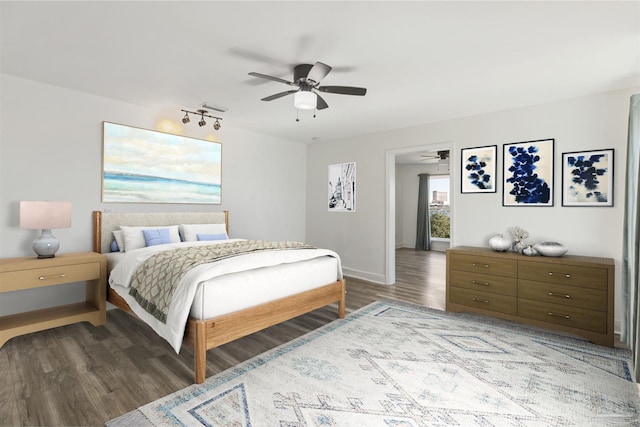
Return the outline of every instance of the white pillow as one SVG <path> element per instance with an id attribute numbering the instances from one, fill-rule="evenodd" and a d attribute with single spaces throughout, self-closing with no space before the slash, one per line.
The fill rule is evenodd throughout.
<path id="1" fill-rule="evenodd" d="M 124 233 L 122 230 L 114 230 L 112 233 L 120 251 L 121 252 L 125 252 Z"/>
<path id="2" fill-rule="evenodd" d="M 146 244 L 142 230 L 157 229 L 162 229 L 166 228 L 169 229 L 169 234 L 171 243 L 176 243 L 180 242 L 179 228 L 176 224 L 171 226 L 146 226 L 142 227 L 120 226 L 120 228 L 123 232 L 124 238 L 124 249 L 121 248 L 121 251 L 129 251 L 140 248 L 146 247 Z"/>
<path id="3" fill-rule="evenodd" d="M 226 226 L 223 222 L 218 224 L 180 224 L 180 232 L 184 241 L 198 241 L 197 234 L 226 234 Z"/>

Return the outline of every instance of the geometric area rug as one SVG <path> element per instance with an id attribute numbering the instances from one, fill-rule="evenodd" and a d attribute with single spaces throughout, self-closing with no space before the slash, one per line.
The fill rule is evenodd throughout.
<path id="1" fill-rule="evenodd" d="M 640 426 L 640 400 L 637 387 L 630 373 L 630 354 L 626 350 L 599 346 L 580 338 L 477 315 L 445 312 L 396 301 L 379 301 L 209 378 L 202 385 L 195 384 L 108 422 L 106 426 L 269 426 L 292 427 L 312 426 L 397 427 L 442 426 Z"/>

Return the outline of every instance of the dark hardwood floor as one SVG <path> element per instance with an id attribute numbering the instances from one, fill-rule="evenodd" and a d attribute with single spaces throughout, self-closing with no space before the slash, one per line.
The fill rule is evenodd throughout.
<path id="1" fill-rule="evenodd" d="M 107 315 L 107 325 L 96 328 L 87 323 L 76 324 L 14 338 L 8 341 L 0 350 L 0 425 L 80 425 L 85 426 L 102 425 L 107 421 L 193 383 L 193 352 L 184 347 L 178 356 L 168 344 L 143 323 L 119 310 L 110 310 Z M 411 249 L 399 249 L 396 253 L 396 284 L 392 286 L 379 285 L 353 278 L 347 278 L 347 313 L 381 299 L 392 299 L 411 302 L 438 309 L 445 308 L 445 254 L 441 252 L 424 252 Z M 207 358 L 207 376 L 213 375 L 238 363 L 304 334 L 336 319 L 336 307 L 326 307 L 208 351 Z"/>

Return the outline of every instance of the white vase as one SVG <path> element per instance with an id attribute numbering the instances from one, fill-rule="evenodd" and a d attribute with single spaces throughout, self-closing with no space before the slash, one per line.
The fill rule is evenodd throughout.
<path id="1" fill-rule="evenodd" d="M 489 240 L 489 246 L 495 251 L 503 252 L 509 250 L 511 247 L 512 243 L 509 238 L 505 237 L 501 234 L 497 234 Z"/>
<path id="2" fill-rule="evenodd" d="M 556 242 L 542 242 L 534 245 L 534 249 L 540 254 L 544 256 L 553 257 L 559 257 L 563 255 L 567 252 L 567 248 L 561 244 Z"/>

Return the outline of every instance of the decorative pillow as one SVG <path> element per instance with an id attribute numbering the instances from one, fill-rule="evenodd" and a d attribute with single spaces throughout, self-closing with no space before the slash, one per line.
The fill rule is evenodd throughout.
<path id="1" fill-rule="evenodd" d="M 200 241 L 207 241 L 221 240 L 225 240 L 229 239 L 226 233 L 222 233 L 218 234 L 197 234 L 197 240 Z"/>
<path id="2" fill-rule="evenodd" d="M 125 252 L 124 234 L 122 230 L 115 230 L 112 232 L 118 249 L 115 251 L 113 249 L 113 245 L 111 248 L 112 252 L 117 252 L 122 251 L 120 252 Z"/>
<path id="3" fill-rule="evenodd" d="M 120 228 L 123 232 L 124 238 L 124 251 L 130 251 L 136 249 L 146 247 L 146 242 L 144 237 L 143 230 L 156 230 L 161 228 L 165 228 L 169 230 L 169 237 L 170 243 L 175 243 L 180 242 L 180 238 L 177 224 L 170 226 L 148 226 L 142 227 L 124 226 L 120 226 Z"/>
<path id="4" fill-rule="evenodd" d="M 113 252 L 119 252 L 120 250 L 116 240 L 115 239 L 111 241 L 110 247 L 110 251 Z"/>
<path id="5" fill-rule="evenodd" d="M 162 229 L 156 229 L 142 230 L 144 237 L 146 246 L 152 246 L 166 244 L 172 243 L 171 242 L 168 228 L 164 228 Z"/>
<path id="6" fill-rule="evenodd" d="M 218 224 L 180 224 L 180 231 L 182 235 L 184 241 L 198 241 L 197 234 L 226 234 L 226 227 L 224 223 Z"/>

